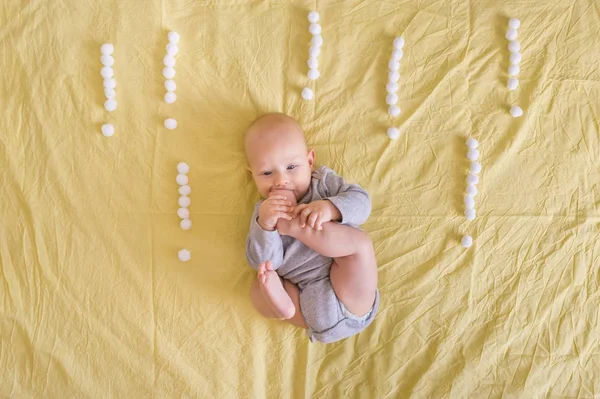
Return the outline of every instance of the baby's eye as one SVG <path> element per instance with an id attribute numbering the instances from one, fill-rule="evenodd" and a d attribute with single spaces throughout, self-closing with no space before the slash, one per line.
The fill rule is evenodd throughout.
<path id="1" fill-rule="evenodd" d="M 292 170 L 296 168 L 298 166 L 296 165 L 290 165 L 286 168 L 289 170 Z"/>
<path id="2" fill-rule="evenodd" d="M 265 176 L 269 176 L 273 173 L 269 171 L 265 171 L 261 173 L 261 175 Z"/>

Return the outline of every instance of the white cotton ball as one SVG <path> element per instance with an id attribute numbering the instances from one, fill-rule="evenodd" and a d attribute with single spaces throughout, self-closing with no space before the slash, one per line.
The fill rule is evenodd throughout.
<path id="1" fill-rule="evenodd" d="M 164 83 L 165 89 L 170 92 L 174 92 L 176 89 L 176 84 L 174 80 L 166 80 Z"/>
<path id="2" fill-rule="evenodd" d="M 181 229 L 183 230 L 187 230 L 191 229 L 192 225 L 192 221 L 191 220 L 186 218 L 186 219 L 181 220 L 180 225 Z"/>
<path id="3" fill-rule="evenodd" d="M 168 33 L 168 39 L 170 43 L 176 44 L 179 42 L 180 38 L 180 36 L 177 32 L 173 31 Z"/>
<path id="4" fill-rule="evenodd" d="M 114 69 L 108 66 L 104 66 L 101 70 L 101 76 L 106 79 L 111 78 L 114 76 Z"/>
<path id="5" fill-rule="evenodd" d="M 167 118 L 164 122 L 164 125 L 167 129 L 172 130 L 176 128 L 177 126 L 177 122 L 175 119 L 171 118 Z"/>
<path id="6" fill-rule="evenodd" d="M 468 248 L 472 246 L 473 240 L 471 236 L 467 235 L 466 235 L 462 238 L 461 243 L 461 244 L 464 248 Z"/>
<path id="7" fill-rule="evenodd" d="M 392 57 L 391 58 L 398 61 L 403 58 L 403 51 L 400 49 L 394 49 L 392 53 Z"/>
<path id="8" fill-rule="evenodd" d="M 475 185 L 479 183 L 479 176 L 475 174 L 471 173 L 469 173 L 466 180 L 468 185 Z"/>
<path id="9" fill-rule="evenodd" d="M 313 93 L 312 89 L 311 89 L 307 87 L 304 87 L 301 94 L 304 99 L 307 100 L 311 100 L 313 97 Z"/>
<path id="10" fill-rule="evenodd" d="M 319 20 L 319 16 L 318 12 L 314 11 L 310 11 L 312 12 L 309 12 L 308 17 L 309 22 L 314 23 L 318 22 Z"/>
<path id="11" fill-rule="evenodd" d="M 479 157 L 480 153 L 478 152 L 480 151 L 475 148 L 470 148 L 467 154 L 468 159 L 472 161 L 476 161 Z"/>
<path id="12" fill-rule="evenodd" d="M 309 32 L 313 35 L 320 35 L 322 30 L 321 26 L 317 23 L 311 23 L 309 27 Z"/>
<path id="13" fill-rule="evenodd" d="M 482 169 L 482 165 L 480 163 L 476 162 L 472 162 L 470 166 L 470 169 L 471 173 L 479 174 L 480 173 Z"/>
<path id="14" fill-rule="evenodd" d="M 523 115 L 523 110 L 518 106 L 513 106 L 510 111 L 510 114 L 515 118 L 519 117 Z"/>
<path id="15" fill-rule="evenodd" d="M 397 117 L 401 113 L 401 109 L 397 106 L 395 105 L 393 105 L 389 107 L 388 111 L 389 115 L 393 117 Z"/>
<path id="16" fill-rule="evenodd" d="M 114 135 L 115 129 L 114 131 L 114 126 L 111 124 L 104 124 L 103 126 L 102 124 L 101 130 L 104 136 L 106 137 L 110 137 Z"/>
<path id="17" fill-rule="evenodd" d="M 172 43 L 168 43 L 166 46 L 166 50 L 167 54 L 174 56 L 175 55 L 178 53 L 179 49 L 177 45 L 177 44 Z"/>
<path id="18" fill-rule="evenodd" d="M 165 102 L 170 104 L 175 102 L 177 98 L 177 95 L 173 92 L 166 92 L 164 96 L 164 100 Z"/>
<path id="19" fill-rule="evenodd" d="M 521 48 L 519 41 L 513 40 L 509 42 L 508 48 L 510 52 L 519 52 Z"/>
<path id="20" fill-rule="evenodd" d="M 393 93 L 397 92 L 399 87 L 398 83 L 391 81 L 386 84 L 386 91 L 389 93 Z"/>
<path id="21" fill-rule="evenodd" d="M 176 73 L 174 68 L 170 67 L 165 67 L 163 70 L 163 76 L 167 79 L 172 79 L 174 78 Z"/>
<path id="22" fill-rule="evenodd" d="M 517 30 L 513 29 L 508 29 L 506 35 L 505 34 L 506 39 L 510 41 L 512 40 L 516 40 L 518 36 L 518 34 Z"/>
<path id="23" fill-rule="evenodd" d="M 398 101 L 398 95 L 394 93 L 388 93 L 386 97 L 386 103 L 389 105 L 396 105 Z"/>
<path id="24" fill-rule="evenodd" d="M 101 61 L 102 65 L 107 66 L 113 66 L 115 61 L 113 57 L 110 55 L 103 54 L 101 57 Z"/>
<path id="25" fill-rule="evenodd" d="M 190 169 L 189 165 L 185 162 L 179 162 L 177 165 L 177 169 L 178 173 L 182 174 L 186 174 L 189 173 Z"/>
<path id="26" fill-rule="evenodd" d="M 109 99 L 114 99 L 116 96 L 116 91 L 113 89 L 109 88 L 105 88 L 104 90 L 106 98 Z"/>
<path id="27" fill-rule="evenodd" d="M 104 80 L 103 84 L 105 88 L 109 88 L 113 89 L 115 88 L 117 84 L 115 79 L 113 78 L 107 78 L 109 79 L 104 79 Z"/>
<path id="28" fill-rule="evenodd" d="M 388 80 L 391 82 L 396 82 L 398 81 L 400 77 L 400 73 L 397 71 L 390 71 L 388 74 Z"/>
<path id="29" fill-rule="evenodd" d="M 396 49 L 401 49 L 404 47 L 405 43 L 405 39 L 402 37 L 398 37 L 394 39 L 393 43 L 393 47 Z"/>
<path id="30" fill-rule="evenodd" d="M 510 79 L 509 77 L 507 84 L 507 88 L 511 91 L 516 90 L 519 85 L 519 82 L 517 78 L 511 77 Z"/>
<path id="31" fill-rule="evenodd" d="M 389 129 L 388 127 L 387 133 L 388 137 L 393 140 L 397 139 L 400 136 L 400 132 L 398 128 L 394 127 L 390 127 Z"/>
<path id="32" fill-rule="evenodd" d="M 113 44 L 106 43 L 108 44 L 103 44 L 101 47 L 101 53 L 105 55 L 109 55 L 113 54 L 114 50 L 114 48 Z"/>
<path id="33" fill-rule="evenodd" d="M 319 47 L 322 46 L 323 42 L 323 39 L 321 35 L 316 35 L 312 37 L 311 41 L 311 45 L 315 47 Z"/>
<path id="34" fill-rule="evenodd" d="M 189 209 L 185 208 L 179 208 L 177 211 L 177 215 L 178 215 L 180 219 L 189 219 L 190 215 L 190 213 Z M 185 187 L 184 185 L 183 187 Z"/>
<path id="35" fill-rule="evenodd" d="M 473 138 L 469 138 L 468 140 L 467 138 L 466 144 L 468 148 L 476 148 L 480 145 L 479 144 L 477 140 Z"/>
<path id="36" fill-rule="evenodd" d="M 465 215 L 467 219 L 467 220 L 471 221 L 475 219 L 476 217 L 476 213 L 475 209 L 466 209 L 465 211 Z"/>
<path id="37" fill-rule="evenodd" d="M 191 187 L 188 185 L 184 185 L 179 187 L 178 191 L 180 195 L 187 195 L 191 194 Z"/>
<path id="38" fill-rule="evenodd" d="M 182 173 L 178 174 L 176 178 L 176 182 L 181 186 L 186 185 L 188 184 L 189 180 L 188 176 L 185 174 Z"/>
<path id="39" fill-rule="evenodd" d="M 468 209 L 474 209 L 475 203 L 474 197 L 467 195 L 464 198 L 465 208 Z"/>
<path id="40" fill-rule="evenodd" d="M 520 26 L 520 20 L 516 18 L 510 18 L 508 22 L 508 26 L 512 29 L 518 29 Z"/>
<path id="41" fill-rule="evenodd" d="M 179 206 L 183 208 L 187 208 L 191 205 L 191 201 L 190 197 L 186 196 L 180 196 L 178 202 Z"/>
<path id="42" fill-rule="evenodd" d="M 478 193 L 478 191 L 475 185 L 467 185 L 466 190 L 467 195 L 472 196 L 476 196 Z"/>
<path id="43" fill-rule="evenodd" d="M 320 47 L 316 46 L 311 46 L 309 49 L 309 53 L 310 57 L 315 58 L 316 58 L 320 55 L 321 49 Z"/>
<path id="44" fill-rule="evenodd" d="M 312 69 L 317 69 L 318 67 L 318 59 L 315 57 L 310 57 L 308 61 L 307 62 L 309 68 Z"/>
<path id="45" fill-rule="evenodd" d="M 108 99 L 104 104 L 105 109 L 110 112 L 114 111 L 117 107 L 117 104 L 116 100 L 112 99 Z"/>
<path id="46" fill-rule="evenodd" d="M 168 54 L 164 56 L 163 60 L 163 64 L 168 67 L 174 67 L 176 62 L 175 57 L 174 57 L 171 55 Z"/>
<path id="47" fill-rule="evenodd" d="M 392 60 L 389 61 L 388 66 L 391 72 L 392 71 L 396 72 L 398 71 L 400 67 L 400 63 L 397 61 L 392 59 Z"/>
<path id="48" fill-rule="evenodd" d="M 517 65 L 510 65 L 508 69 L 508 75 L 512 77 L 515 76 L 517 76 L 520 72 L 520 67 Z"/>
<path id="49" fill-rule="evenodd" d="M 521 53 L 517 52 L 513 52 L 515 53 L 511 53 L 510 58 L 510 63 L 514 65 L 516 65 L 520 63 L 522 59 L 522 57 Z"/>
<path id="50" fill-rule="evenodd" d="M 189 250 L 185 249 L 182 249 L 178 251 L 178 257 L 180 261 L 185 262 L 189 261 L 191 258 L 191 253 Z"/>
<path id="51" fill-rule="evenodd" d="M 320 75 L 320 71 L 319 73 L 318 69 L 309 69 L 307 75 L 310 80 L 317 80 Z"/>

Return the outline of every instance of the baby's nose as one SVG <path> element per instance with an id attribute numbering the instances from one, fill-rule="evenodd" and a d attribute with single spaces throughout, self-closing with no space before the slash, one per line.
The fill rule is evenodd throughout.
<path id="1" fill-rule="evenodd" d="M 277 185 L 275 186 L 285 186 L 288 182 L 285 176 L 279 175 L 276 180 L 275 184 Z"/>

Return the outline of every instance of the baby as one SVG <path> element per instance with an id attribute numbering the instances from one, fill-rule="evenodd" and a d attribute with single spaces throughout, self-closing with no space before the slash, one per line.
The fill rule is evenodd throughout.
<path id="1" fill-rule="evenodd" d="M 372 242 L 366 234 L 357 227 L 369 217 L 371 206 L 368 194 L 359 186 L 347 183 L 327 167 L 314 168 L 315 154 L 314 149 L 308 150 L 302 129 L 294 119 L 284 114 L 266 114 L 253 122 L 245 135 L 245 148 L 250 172 L 263 199 L 257 203 L 252 218 L 246 244 L 247 259 L 251 266 L 258 271 L 257 279 L 253 282 L 250 293 L 253 305 L 263 317 L 284 320 L 306 330 L 311 341 L 334 342 L 356 334 L 372 323 L 380 301 L 377 286 L 377 266 Z"/>

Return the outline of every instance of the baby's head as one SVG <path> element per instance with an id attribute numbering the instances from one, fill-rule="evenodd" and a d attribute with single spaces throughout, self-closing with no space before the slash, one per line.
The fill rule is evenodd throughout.
<path id="1" fill-rule="evenodd" d="M 294 194 L 296 200 L 300 200 L 308 190 L 310 184 L 315 155 L 314 150 L 308 150 L 302 129 L 296 120 L 284 114 L 276 113 L 270 113 L 257 118 L 249 127 L 245 136 L 245 149 L 250 171 L 261 195 L 266 198 L 276 190 L 291 190 Z"/>

